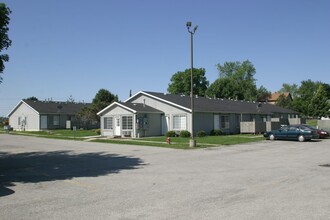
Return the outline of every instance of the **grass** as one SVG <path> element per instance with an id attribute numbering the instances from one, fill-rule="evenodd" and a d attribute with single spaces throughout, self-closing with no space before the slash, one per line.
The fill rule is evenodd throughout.
<path id="1" fill-rule="evenodd" d="M 128 139 L 124 138 L 102 139 L 96 138 L 90 141 L 96 142 L 120 144 L 137 145 L 150 146 L 171 148 L 182 149 L 189 149 L 189 138 L 175 137 L 171 137 L 171 145 L 166 142 L 167 137 L 163 136 L 157 136 L 159 137 L 136 138 Z M 260 135 L 243 134 L 241 135 L 228 135 L 216 136 L 196 137 L 195 139 L 197 143 L 197 148 L 202 148 L 218 146 L 240 144 L 260 141 L 265 139 Z M 19 135 L 23 135 L 41 137 L 46 138 L 78 140 L 86 140 L 86 137 L 97 136 L 96 130 L 75 130 L 77 131 L 61 129 L 60 130 L 42 131 L 11 131 L 10 134 Z M 0 129 L 0 133 L 6 133 L 4 131 L 2 132 Z"/>
<path id="2" fill-rule="evenodd" d="M 153 137 L 134 139 L 98 139 L 93 141 L 97 142 L 108 143 L 125 144 L 129 144 L 149 146 L 154 146 L 171 148 L 182 149 L 189 149 L 189 138 L 173 137 L 171 139 L 171 144 L 167 144 L 165 135 L 159 137 Z M 247 143 L 260 141 L 265 139 L 260 135 L 253 135 L 247 134 L 249 135 L 243 134 L 245 135 L 228 135 L 218 136 L 196 137 L 195 139 L 197 143 L 197 148 L 202 148 L 218 146 L 225 145 L 231 145 Z"/>
<path id="3" fill-rule="evenodd" d="M 309 119 L 306 121 L 306 125 L 307 124 L 311 126 L 316 127 L 318 123 L 316 122 L 319 120 L 315 119 Z"/>
<path id="4" fill-rule="evenodd" d="M 76 130 L 76 131 L 65 129 L 58 129 L 60 130 L 42 131 L 11 131 L 10 134 L 21 135 L 33 136 L 40 137 L 50 138 L 63 139 L 72 139 L 83 140 L 85 136 L 86 137 L 91 136 L 95 136 L 98 134 L 94 131 L 96 130 Z"/>

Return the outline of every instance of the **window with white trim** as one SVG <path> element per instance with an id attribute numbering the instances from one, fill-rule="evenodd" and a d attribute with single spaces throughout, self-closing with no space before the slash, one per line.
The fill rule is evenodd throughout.
<path id="1" fill-rule="evenodd" d="M 131 116 L 122 116 L 122 129 L 125 130 L 133 129 L 133 117 Z"/>
<path id="2" fill-rule="evenodd" d="M 104 129 L 113 129 L 113 117 L 104 117 Z"/>
<path id="3" fill-rule="evenodd" d="M 186 115 L 177 115 L 173 116 L 173 129 L 176 130 L 186 130 L 187 128 L 186 119 Z"/>
<path id="4" fill-rule="evenodd" d="M 229 129 L 229 116 L 227 115 L 222 115 L 220 120 L 221 120 L 221 129 Z"/>

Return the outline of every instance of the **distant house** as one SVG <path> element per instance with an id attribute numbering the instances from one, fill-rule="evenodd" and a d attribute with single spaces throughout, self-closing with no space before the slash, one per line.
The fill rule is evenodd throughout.
<path id="1" fill-rule="evenodd" d="M 83 107 L 90 104 L 65 102 L 47 101 L 21 100 L 8 115 L 9 119 L 10 126 L 15 130 L 36 131 L 51 129 L 56 129 L 71 128 L 76 125 L 76 115 L 81 109 Z"/>
<path id="2" fill-rule="evenodd" d="M 281 93 L 277 92 L 273 93 L 272 93 L 270 97 L 269 97 L 267 101 L 268 101 L 268 103 L 272 104 L 276 104 L 276 103 L 281 95 L 283 94 L 285 98 L 287 98 L 291 100 L 291 101 L 293 100 L 291 94 L 288 92 Z"/>
<path id="3" fill-rule="evenodd" d="M 190 103 L 191 97 L 189 96 L 152 92 L 141 91 L 129 98 L 124 102 L 115 102 L 98 112 L 101 120 L 101 134 L 104 136 L 116 136 L 139 137 L 164 135 L 167 131 L 172 130 L 176 131 L 187 130 L 191 131 L 191 110 Z M 219 129 L 226 133 L 233 134 L 242 132 L 242 128 L 244 122 L 259 122 L 265 124 L 264 129 L 266 131 L 266 122 L 275 122 L 279 124 L 289 124 L 289 119 L 297 119 L 300 113 L 267 103 L 251 102 L 235 100 L 207 98 L 203 97 L 194 97 L 194 132 L 202 130 L 209 132 L 214 129 Z"/>

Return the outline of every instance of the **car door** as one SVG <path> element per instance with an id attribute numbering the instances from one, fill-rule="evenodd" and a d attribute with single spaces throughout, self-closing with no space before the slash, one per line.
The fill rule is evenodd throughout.
<path id="1" fill-rule="evenodd" d="M 287 139 L 287 136 L 288 126 L 284 126 L 280 128 L 276 134 L 276 137 L 279 139 Z"/>
<path id="2" fill-rule="evenodd" d="M 290 139 L 295 139 L 299 136 L 300 132 L 299 128 L 294 126 L 290 126 L 288 127 L 287 138 Z"/>

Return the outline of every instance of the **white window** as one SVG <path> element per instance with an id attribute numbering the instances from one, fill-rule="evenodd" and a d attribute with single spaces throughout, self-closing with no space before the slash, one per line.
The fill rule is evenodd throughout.
<path id="1" fill-rule="evenodd" d="M 21 125 L 21 117 L 18 117 L 18 125 Z"/>
<path id="2" fill-rule="evenodd" d="M 222 115 L 221 118 L 221 129 L 229 129 L 229 116 L 227 115 Z"/>
<path id="3" fill-rule="evenodd" d="M 133 129 L 133 117 L 131 116 L 122 116 L 122 129 L 124 130 Z"/>
<path id="4" fill-rule="evenodd" d="M 173 117 L 173 129 L 176 130 L 186 130 L 186 116 L 184 115 L 176 115 L 174 116 Z"/>
<path id="5" fill-rule="evenodd" d="M 56 116 L 53 116 L 53 124 L 54 126 L 58 126 L 59 124 L 59 119 L 60 119 L 58 115 L 54 115 Z"/>
<path id="6" fill-rule="evenodd" d="M 104 129 L 113 129 L 113 117 L 104 117 Z"/>

